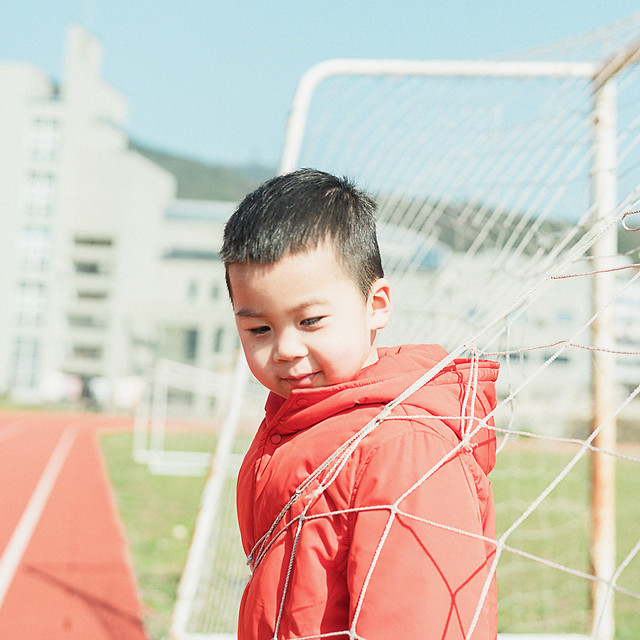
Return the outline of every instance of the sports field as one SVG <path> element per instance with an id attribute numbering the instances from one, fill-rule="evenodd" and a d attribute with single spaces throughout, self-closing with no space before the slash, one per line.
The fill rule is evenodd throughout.
<path id="1" fill-rule="evenodd" d="M 113 637 L 114 628 L 124 640 L 160 640 L 166 637 L 179 578 L 185 561 L 205 478 L 156 476 L 132 460 L 132 420 L 89 414 L 57 414 L 0 411 L 0 500 L 3 507 L 0 536 L 0 636 L 18 640 L 71 638 L 99 640 Z M 589 581 L 506 552 L 499 568 L 500 628 L 506 631 L 588 633 Z M 549 508 L 541 508 L 508 541 L 513 547 L 588 573 L 589 491 L 589 462 L 586 458 L 565 478 Z M 504 532 L 571 457 L 572 450 L 547 449 L 522 444 L 504 449 L 492 477 L 496 498 L 498 533 Z M 638 463 L 620 460 L 617 467 L 618 563 L 637 544 L 640 519 L 640 502 L 636 499 Z M 620 640 L 637 639 L 640 616 L 640 600 L 631 596 L 616 593 L 616 637 Z M 640 592 L 640 557 L 635 557 L 620 579 L 620 586 L 634 593 Z M 212 448 L 211 434 L 180 434 L 189 449 Z M 638 458 L 639 445 L 624 445 L 623 449 Z"/>
<path id="2" fill-rule="evenodd" d="M 99 445 L 98 435 L 104 428 L 114 432 L 130 429 L 130 421 L 96 415 L 35 412 L 0 411 L 0 566 L 0 638 L 14 640 L 110 640 L 116 637 L 128 640 L 143 640 L 147 638 L 141 618 L 141 605 L 125 537 Z"/>

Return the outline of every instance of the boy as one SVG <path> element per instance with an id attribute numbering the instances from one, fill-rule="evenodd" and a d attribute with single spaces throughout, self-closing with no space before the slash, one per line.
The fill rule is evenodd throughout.
<path id="1" fill-rule="evenodd" d="M 381 410 L 447 355 L 440 346 L 424 345 L 376 349 L 376 333 L 386 325 L 392 312 L 389 284 L 384 277 L 375 231 L 375 203 L 346 180 L 315 170 L 305 169 L 271 179 L 246 197 L 226 225 L 222 252 L 230 295 L 242 346 L 251 372 L 270 391 L 263 421 L 240 469 L 237 490 L 239 525 L 252 576 L 244 591 L 239 618 L 238 639 L 355 638 L 366 640 L 467 638 L 483 640 L 496 638 L 496 594 L 491 568 L 495 552 L 492 492 L 487 476 L 495 461 L 495 434 L 489 427 L 475 428 L 495 406 L 496 362 L 455 360 L 391 410 L 388 419 L 376 419 Z"/>

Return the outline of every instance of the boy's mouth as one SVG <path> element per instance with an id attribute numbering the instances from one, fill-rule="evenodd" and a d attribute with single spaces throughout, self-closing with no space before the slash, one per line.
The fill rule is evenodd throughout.
<path id="1" fill-rule="evenodd" d="M 288 386 L 292 389 L 307 388 L 311 387 L 318 373 L 311 373 L 302 376 L 288 377 L 283 379 Z"/>

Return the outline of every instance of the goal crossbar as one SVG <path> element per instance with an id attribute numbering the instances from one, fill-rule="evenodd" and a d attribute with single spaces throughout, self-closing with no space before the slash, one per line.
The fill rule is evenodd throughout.
<path id="1" fill-rule="evenodd" d="M 320 83 L 330 77 L 338 75 L 353 75 L 374 76 L 378 75 L 405 76 L 513 78 L 521 77 L 538 78 L 592 78 L 599 72 L 600 66 L 586 62 L 502 61 L 476 60 L 426 60 L 331 59 L 319 63 L 313 66 L 301 77 L 294 96 L 287 126 L 286 139 L 279 171 L 283 174 L 296 168 L 304 134 L 310 103 L 315 90 Z"/>

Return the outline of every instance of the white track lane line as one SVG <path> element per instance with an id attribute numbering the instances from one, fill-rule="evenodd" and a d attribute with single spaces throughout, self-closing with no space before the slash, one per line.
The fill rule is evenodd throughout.
<path id="1" fill-rule="evenodd" d="M 2 607 L 5 597 L 40 518 L 54 485 L 77 435 L 76 430 L 68 427 L 62 434 L 49 460 L 13 534 L 0 560 L 0 608 Z"/>

